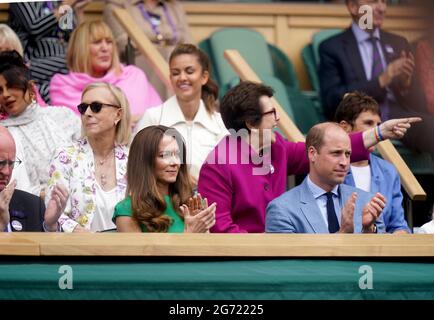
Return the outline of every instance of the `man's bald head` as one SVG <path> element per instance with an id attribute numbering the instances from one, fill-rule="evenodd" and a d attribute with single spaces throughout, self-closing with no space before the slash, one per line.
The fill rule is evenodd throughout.
<path id="1" fill-rule="evenodd" d="M 331 190 L 337 185 L 343 182 L 349 168 L 351 151 L 351 144 L 349 136 L 340 126 L 335 123 L 328 122 L 316 125 L 309 130 L 306 140 L 306 145 L 310 166 L 309 177 L 316 185 L 327 191 Z"/>
<path id="2" fill-rule="evenodd" d="M 16 156 L 16 148 L 14 140 L 10 133 L 7 129 L 0 125 L 0 161 L 14 161 Z M 11 178 L 12 172 L 12 168 L 7 165 L 0 169 L 0 192 L 4 189 L 6 185 L 8 185 Z"/>
<path id="3" fill-rule="evenodd" d="M 16 148 L 14 140 L 12 136 L 8 130 L 4 127 L 0 125 L 0 152 L 12 152 L 12 150 L 15 155 Z"/>
<path id="4" fill-rule="evenodd" d="M 324 143 L 324 138 L 327 132 L 331 131 L 339 133 L 341 131 L 346 135 L 347 135 L 345 131 L 337 124 L 333 122 L 323 122 L 325 123 L 321 123 L 317 124 L 310 129 L 307 135 L 305 146 L 306 144 L 306 149 L 308 152 L 309 147 L 313 147 L 319 152 Z"/>

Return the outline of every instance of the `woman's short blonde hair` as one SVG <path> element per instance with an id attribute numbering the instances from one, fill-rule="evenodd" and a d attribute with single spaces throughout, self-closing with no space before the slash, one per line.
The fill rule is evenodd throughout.
<path id="1" fill-rule="evenodd" d="M 99 88 L 104 88 L 108 90 L 111 94 L 113 98 L 113 102 L 111 103 L 118 105 L 122 111 L 122 115 L 120 120 L 116 126 L 116 143 L 125 145 L 129 145 L 131 138 L 131 118 L 129 104 L 128 100 L 126 96 L 122 90 L 116 86 L 105 82 L 96 82 L 86 86 L 82 94 L 82 98 L 88 91 Z"/>
<path id="2" fill-rule="evenodd" d="M 11 50 L 16 50 L 22 57 L 23 55 L 23 48 L 21 43 L 17 35 L 8 25 L 4 24 L 0 24 L 0 45 L 8 44 L 11 48 Z"/>
<path id="3" fill-rule="evenodd" d="M 112 63 L 111 67 L 117 75 L 121 73 L 121 68 L 117 46 L 114 40 L 113 33 L 107 24 L 100 20 L 95 21 L 87 21 L 80 24 L 73 32 L 69 41 L 67 53 L 67 65 L 70 71 L 89 74 L 89 76 L 92 72 L 90 49 L 90 43 L 104 39 L 108 39 L 112 41 L 113 47 Z"/>

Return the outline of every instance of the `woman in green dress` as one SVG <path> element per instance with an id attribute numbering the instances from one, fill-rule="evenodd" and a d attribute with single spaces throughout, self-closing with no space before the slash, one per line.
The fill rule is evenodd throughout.
<path id="1" fill-rule="evenodd" d="M 116 205 L 113 219 L 119 232 L 142 232 L 197 233 L 206 232 L 215 224 L 215 216 L 216 204 L 212 203 L 209 207 L 206 199 L 202 199 L 200 195 L 192 196 L 192 188 L 186 163 L 186 148 L 182 137 L 176 129 L 159 125 L 145 128 L 138 132 L 131 144 L 127 169 L 127 198 Z"/>

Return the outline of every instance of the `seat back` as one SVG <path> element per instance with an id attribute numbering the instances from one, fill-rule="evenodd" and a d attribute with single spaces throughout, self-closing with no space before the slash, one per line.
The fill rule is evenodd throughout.
<path id="1" fill-rule="evenodd" d="M 229 83 L 236 75 L 231 67 L 224 57 L 224 51 L 228 49 L 237 49 L 247 62 L 257 74 L 273 75 L 273 69 L 271 55 L 268 48 L 267 43 L 264 38 L 260 33 L 250 29 L 240 28 L 225 28 L 216 31 L 209 37 L 209 42 L 216 69 L 216 75 L 218 75 L 218 82 L 222 88 L 228 85 Z"/>
<path id="2" fill-rule="evenodd" d="M 205 38 L 198 43 L 198 47 L 205 53 L 206 53 L 210 61 L 211 69 L 211 79 L 215 81 L 218 85 L 218 71 L 216 67 L 215 66 L 214 60 L 215 60 L 213 56 L 211 46 L 210 48 L 209 38 Z"/>
<path id="3" fill-rule="evenodd" d="M 305 47 L 304 46 L 301 52 L 302 59 L 305 67 L 311 84 L 312 90 L 318 93 L 320 90 L 319 80 L 318 73 L 318 66 L 315 60 L 315 58 L 313 52 L 312 44 L 308 43 Z"/>
<path id="4" fill-rule="evenodd" d="M 272 44 L 268 43 L 268 47 L 271 55 L 272 60 L 272 64 L 274 72 L 274 77 L 278 78 L 284 85 L 299 89 L 299 81 L 296 73 L 295 68 L 291 61 L 289 60 L 288 56 L 277 47 Z"/>
<path id="5" fill-rule="evenodd" d="M 327 39 L 343 31 L 341 30 L 343 29 L 325 29 L 319 31 L 312 36 L 312 47 L 315 61 L 317 66 L 319 66 L 320 60 L 319 51 L 319 47 L 322 42 Z"/>

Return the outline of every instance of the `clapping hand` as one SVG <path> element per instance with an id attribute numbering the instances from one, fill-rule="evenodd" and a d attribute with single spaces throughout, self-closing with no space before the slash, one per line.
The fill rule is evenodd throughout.
<path id="1" fill-rule="evenodd" d="M 69 194 L 66 188 L 63 184 L 56 184 L 52 191 L 51 196 L 46 209 L 44 219 L 45 224 L 50 231 L 53 230 L 53 231 L 57 230 L 57 222 L 62 213 L 64 212 L 68 198 L 69 198 Z"/>
<path id="2" fill-rule="evenodd" d="M 209 206 L 206 198 L 203 200 L 199 193 L 198 195 L 193 197 L 188 200 L 188 205 L 184 204 L 180 207 L 180 209 L 184 217 L 184 223 L 185 225 L 184 232 L 189 233 L 201 233 L 206 232 L 215 224 L 215 220 L 216 202 Z"/>
<path id="3" fill-rule="evenodd" d="M 16 185 L 16 180 L 12 180 L 0 193 L 0 230 L 3 231 L 6 227 L 10 221 L 9 208 L 10 201 L 14 192 Z"/>
<path id="4" fill-rule="evenodd" d="M 341 225 L 339 231 L 339 233 L 354 233 L 354 215 L 355 207 L 357 196 L 356 192 L 353 192 L 347 201 L 342 209 L 341 214 Z"/>
<path id="5" fill-rule="evenodd" d="M 365 205 L 362 210 L 362 220 L 363 232 L 367 233 L 372 232 L 372 227 L 379 216 L 381 215 L 382 211 L 386 205 L 386 198 L 380 193 L 376 193 L 374 197 L 372 198 L 370 202 Z"/>

